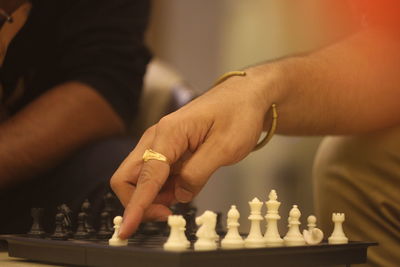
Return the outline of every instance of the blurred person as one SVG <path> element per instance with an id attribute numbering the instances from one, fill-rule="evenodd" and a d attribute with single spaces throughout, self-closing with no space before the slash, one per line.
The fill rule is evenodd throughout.
<path id="1" fill-rule="evenodd" d="M 277 106 L 278 118 L 277 133 L 287 135 L 325 135 L 348 136 L 325 142 L 322 147 L 330 151 L 320 151 L 315 172 L 318 179 L 316 183 L 317 208 L 327 236 L 331 227 L 331 212 L 338 211 L 347 213 L 345 229 L 351 240 L 370 240 L 380 242 L 380 247 L 370 249 L 369 260 L 370 266 L 394 266 L 400 262 L 400 164 L 400 107 L 400 49 L 399 26 L 400 4 L 395 0 L 382 1 L 351 1 L 363 10 L 364 27 L 357 32 L 329 46 L 308 54 L 293 56 L 247 68 L 245 76 L 230 77 L 204 94 L 177 111 L 168 115 L 146 131 L 137 145 L 112 177 L 111 185 L 125 207 L 124 219 L 120 232 L 120 238 L 126 238 L 134 232 L 142 220 L 165 220 L 170 213 L 168 206 L 175 202 L 189 202 L 198 194 L 212 174 L 220 167 L 237 163 L 249 154 L 257 144 L 262 131 L 270 129 L 273 103 Z M 155 159 L 144 161 L 143 156 L 149 149 Z"/>
<path id="2" fill-rule="evenodd" d="M 123 137 L 132 121 L 138 102 L 144 73 L 150 56 L 142 41 L 148 18 L 149 1 L 107 0 L 0 0 L 1 27 L 0 32 L 1 87 L 0 102 L 0 215 L 0 233 L 27 233 L 32 222 L 30 215 L 30 207 L 45 207 L 45 224 L 50 225 L 59 204 L 66 203 L 77 213 L 84 198 L 90 198 L 95 209 L 101 205 L 103 194 L 109 186 L 109 178 L 134 145 L 134 141 Z"/>

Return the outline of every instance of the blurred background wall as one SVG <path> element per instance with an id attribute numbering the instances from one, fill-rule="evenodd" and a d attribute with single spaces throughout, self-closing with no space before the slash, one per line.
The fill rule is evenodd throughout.
<path id="1" fill-rule="evenodd" d="M 345 0 L 303 0 L 299 1 L 283 0 L 154 0 L 152 17 L 148 38 L 149 45 L 156 57 L 160 58 L 177 70 L 188 83 L 200 93 L 208 89 L 219 75 L 227 71 L 239 69 L 249 65 L 299 52 L 308 51 L 324 45 L 337 38 L 347 30 L 351 16 Z M 249 224 L 247 218 L 249 211 L 247 202 L 256 196 L 264 202 L 270 189 L 276 189 L 281 203 L 282 227 L 286 227 L 286 218 L 291 205 L 298 204 L 303 214 L 303 223 L 307 216 L 313 212 L 311 177 L 312 163 L 320 138 L 316 137 L 311 138 L 275 136 L 270 144 L 260 151 L 252 154 L 236 166 L 225 167 L 216 172 L 195 202 L 201 212 L 207 209 L 226 213 L 231 204 L 236 204 L 241 212 L 241 231 L 248 231 Z"/>

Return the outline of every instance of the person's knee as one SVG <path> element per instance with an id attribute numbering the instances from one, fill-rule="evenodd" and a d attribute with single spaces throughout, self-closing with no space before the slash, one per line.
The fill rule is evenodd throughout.
<path id="1" fill-rule="evenodd" d="M 389 206 L 391 210 L 399 210 L 400 196 L 398 189 L 400 167 L 398 163 L 400 158 L 400 144 L 399 140 L 400 132 L 397 128 L 390 130 L 372 135 L 360 137 L 329 137 L 323 141 L 316 156 L 313 173 L 314 179 L 314 186 L 315 206 L 321 227 L 328 235 L 332 230 L 331 212 L 342 212 L 346 213 L 345 231 L 351 240 L 372 240 L 382 243 L 381 247 L 371 249 L 369 259 L 371 266 L 389 266 L 383 264 L 398 260 L 398 254 L 391 249 L 392 245 L 396 243 L 395 232 L 390 230 L 392 225 L 399 224 L 393 221 L 394 215 L 385 206 Z M 363 222 L 363 227 L 360 227 L 360 222 Z"/>

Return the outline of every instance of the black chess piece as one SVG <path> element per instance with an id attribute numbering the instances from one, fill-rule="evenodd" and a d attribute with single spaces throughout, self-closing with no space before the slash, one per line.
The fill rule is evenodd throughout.
<path id="1" fill-rule="evenodd" d="M 222 212 L 217 212 L 217 216 L 216 229 L 217 234 L 221 236 L 226 234 L 226 233 L 223 226 L 222 221 Z"/>
<path id="2" fill-rule="evenodd" d="M 42 224 L 43 212 L 44 210 L 41 208 L 32 208 L 31 211 L 31 215 L 33 219 L 33 221 L 32 226 L 30 230 L 27 234 L 30 237 L 40 238 L 44 238 L 46 234 L 43 228 Z"/>
<path id="3" fill-rule="evenodd" d="M 85 225 L 87 217 L 87 215 L 85 212 L 81 211 L 78 215 L 77 224 L 77 229 L 74 235 L 74 238 L 77 239 L 87 239 L 90 237 Z"/>
<path id="4" fill-rule="evenodd" d="M 191 207 L 191 208 L 188 212 L 184 217 L 186 221 L 186 228 L 185 233 L 189 240 L 193 240 L 197 239 L 196 234 L 198 227 L 196 223 L 197 208 L 195 207 Z"/>
<path id="5" fill-rule="evenodd" d="M 112 232 L 114 231 L 113 219 L 116 215 L 116 199 L 113 193 L 109 192 L 104 195 L 104 202 L 105 206 L 104 207 L 104 211 L 106 211 L 109 213 L 109 217 L 107 223 L 108 230 Z"/>
<path id="6" fill-rule="evenodd" d="M 51 235 L 51 239 L 58 240 L 67 240 L 68 238 L 68 234 L 65 228 L 64 223 L 65 216 L 63 213 L 59 212 L 56 214 L 55 223 L 55 230 L 53 234 Z"/>
<path id="7" fill-rule="evenodd" d="M 71 238 L 73 237 L 73 233 L 72 214 L 72 210 L 65 204 L 63 204 L 58 207 L 57 208 L 58 212 L 60 212 L 64 214 L 64 226 L 67 232 L 69 238 Z"/>
<path id="8" fill-rule="evenodd" d="M 92 223 L 91 205 L 87 198 L 83 203 L 82 206 L 82 212 L 86 213 L 87 217 L 86 215 L 85 226 L 87 231 L 90 237 L 96 236 L 95 235 L 96 231 L 95 230 Z"/>
<path id="9" fill-rule="evenodd" d="M 140 225 L 140 234 L 151 236 L 149 235 L 157 235 L 161 234 L 163 229 L 156 223 L 158 222 L 145 222 Z"/>
<path id="10" fill-rule="evenodd" d="M 108 223 L 110 216 L 108 212 L 107 211 L 103 211 L 100 215 L 100 219 L 101 221 L 99 230 L 97 234 L 97 238 L 102 239 L 107 239 L 111 238 L 113 232 L 109 231 L 108 224 Z"/>

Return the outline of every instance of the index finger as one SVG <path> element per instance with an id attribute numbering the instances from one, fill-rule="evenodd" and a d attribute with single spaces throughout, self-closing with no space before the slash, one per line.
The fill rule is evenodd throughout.
<path id="1" fill-rule="evenodd" d="M 167 128 L 161 127 L 157 127 L 157 131 L 151 149 L 163 155 L 167 158 L 168 162 L 165 162 L 157 160 L 150 160 L 143 163 L 139 176 L 136 189 L 133 193 L 125 209 L 123 222 L 121 226 L 119 236 L 122 238 L 127 238 L 136 230 L 143 217 L 143 215 L 147 208 L 152 204 L 168 177 L 170 172 L 170 164 L 175 163 L 178 158 L 182 155 L 187 148 L 186 144 L 185 135 L 181 135 L 175 131 L 173 134 L 170 130 L 172 127 Z M 159 209 L 160 217 L 165 213 L 165 209 Z M 170 142 L 174 140 L 180 140 L 177 142 Z M 179 136 L 179 138 L 175 138 L 172 136 Z"/>
<path id="2" fill-rule="evenodd" d="M 149 162 L 144 163 L 138 179 L 137 186 L 130 199 L 128 204 L 125 208 L 124 217 L 120 230 L 120 236 L 121 238 L 130 236 L 137 228 L 143 217 L 145 210 L 150 206 L 168 177 L 170 168 L 168 164 L 154 160 L 147 161 Z"/>

